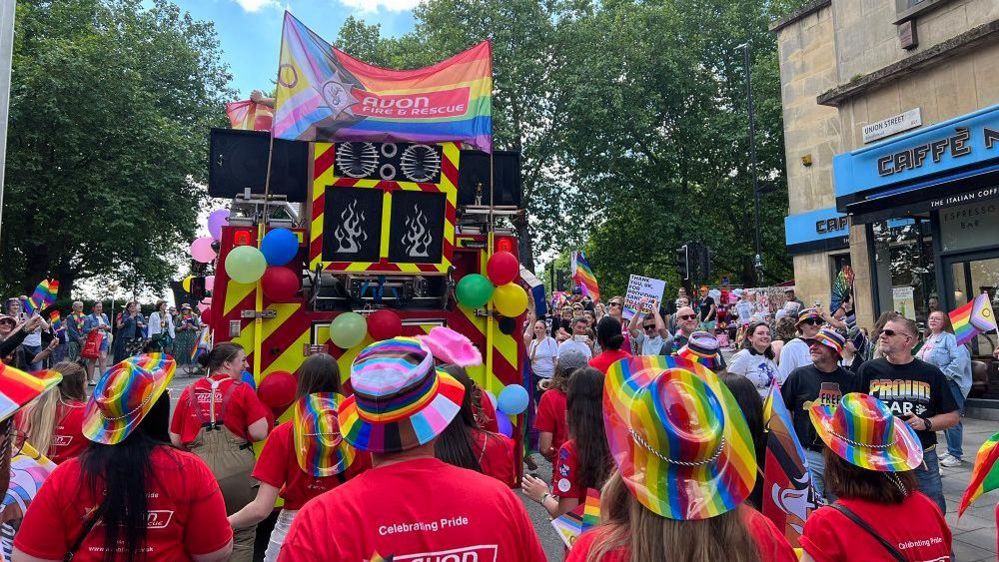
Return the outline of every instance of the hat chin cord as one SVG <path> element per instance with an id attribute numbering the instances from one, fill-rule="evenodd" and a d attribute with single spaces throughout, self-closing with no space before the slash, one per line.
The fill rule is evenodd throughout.
<path id="1" fill-rule="evenodd" d="M 893 484 L 902 492 L 903 496 L 908 497 L 909 495 L 909 491 L 901 481 L 899 477 L 893 472 L 884 472 L 883 474 L 887 480 Z"/>
<path id="2" fill-rule="evenodd" d="M 719 443 L 714 453 L 710 458 L 696 462 L 680 461 L 667 457 L 657 450 L 652 447 L 638 432 L 633 429 L 629 429 L 630 434 L 635 442 L 661 460 L 670 464 L 688 467 L 698 467 L 713 463 L 718 459 L 725 445 L 725 438 L 723 434 L 721 437 Z"/>

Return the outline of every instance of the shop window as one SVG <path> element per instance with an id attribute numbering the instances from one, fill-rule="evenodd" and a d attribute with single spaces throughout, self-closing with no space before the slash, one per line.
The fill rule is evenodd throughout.
<path id="1" fill-rule="evenodd" d="M 877 276 L 878 298 L 881 311 L 893 310 L 923 326 L 930 311 L 940 307 L 937 292 L 929 220 L 922 218 L 877 222 L 873 226 L 875 249 L 875 272 Z"/>
<path id="2" fill-rule="evenodd" d="M 996 296 L 999 291 L 999 257 L 988 257 L 981 259 L 971 259 L 950 262 L 950 273 L 954 289 L 954 308 L 964 305 L 980 293 L 986 292 L 992 301 L 994 310 L 997 309 Z M 991 356 L 996 344 L 993 339 L 995 334 L 979 334 L 972 342 L 972 355 L 986 357 Z"/>

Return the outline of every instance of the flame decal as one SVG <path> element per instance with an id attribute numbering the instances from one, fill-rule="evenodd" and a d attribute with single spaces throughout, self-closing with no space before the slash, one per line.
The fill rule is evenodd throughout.
<path id="1" fill-rule="evenodd" d="M 433 237 L 427 228 L 428 220 L 416 204 L 413 205 L 414 214 L 405 218 L 405 225 L 408 230 L 401 240 L 402 244 L 406 247 L 406 253 L 410 258 L 425 257 L 429 257 L 429 251 L 430 245 L 433 241 Z"/>
<path id="2" fill-rule="evenodd" d="M 338 244 L 337 253 L 358 253 L 360 250 L 360 242 L 368 240 L 368 234 L 360 227 L 365 220 L 365 216 L 364 212 L 357 213 L 356 208 L 357 204 L 357 200 L 353 200 L 344 210 L 340 215 L 341 221 L 337 226 L 334 232 L 334 236 Z"/>

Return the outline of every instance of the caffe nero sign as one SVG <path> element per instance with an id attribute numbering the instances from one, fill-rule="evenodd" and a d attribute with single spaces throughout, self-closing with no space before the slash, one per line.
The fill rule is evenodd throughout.
<path id="1" fill-rule="evenodd" d="M 993 106 L 954 120 L 948 121 L 898 138 L 834 157 L 834 179 L 836 196 L 840 197 L 881 188 L 888 188 L 900 183 L 926 176 L 977 164 L 984 164 L 991 160 L 999 162 L 999 106 Z"/>

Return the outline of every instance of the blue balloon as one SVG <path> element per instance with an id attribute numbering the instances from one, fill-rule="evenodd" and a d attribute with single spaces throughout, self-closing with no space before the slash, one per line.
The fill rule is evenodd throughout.
<path id="1" fill-rule="evenodd" d="M 248 371 L 242 371 L 241 378 L 242 382 L 247 383 L 255 392 L 256 388 L 256 382 L 252 374 Z"/>
<path id="2" fill-rule="evenodd" d="M 266 259 L 268 265 L 273 266 L 282 266 L 287 264 L 293 260 L 297 254 L 299 245 L 298 239 L 294 232 L 285 228 L 279 228 L 265 233 L 259 249 Z"/>
<path id="3" fill-rule="evenodd" d="M 498 428 L 500 433 L 508 437 L 513 438 L 513 426 L 509 418 L 505 415 L 501 414 L 497 416 L 497 422 Z"/>
<path id="4" fill-rule="evenodd" d="M 504 414 L 513 415 L 518 415 L 524 412 L 528 406 L 529 402 L 529 396 L 527 391 L 522 385 L 516 384 L 512 384 L 506 386 L 500 393 L 497 400 L 497 409 Z"/>

